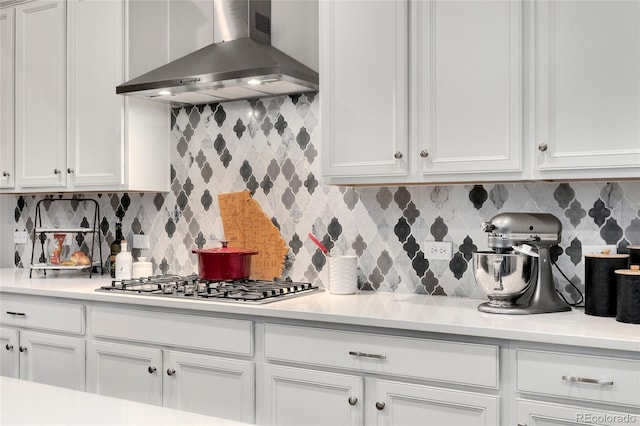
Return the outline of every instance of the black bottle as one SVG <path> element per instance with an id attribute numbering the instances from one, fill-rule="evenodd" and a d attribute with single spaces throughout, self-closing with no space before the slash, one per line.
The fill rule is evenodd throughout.
<path id="1" fill-rule="evenodd" d="M 115 279 L 115 270 L 116 272 L 115 263 L 115 259 L 117 255 L 121 250 L 121 242 L 124 238 L 122 232 L 122 224 L 123 223 L 119 222 L 115 224 L 116 230 L 115 238 L 110 247 L 109 268 L 111 277 Z"/>

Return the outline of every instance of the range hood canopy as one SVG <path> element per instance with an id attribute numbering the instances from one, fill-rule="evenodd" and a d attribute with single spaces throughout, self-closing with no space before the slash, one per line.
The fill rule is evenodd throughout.
<path id="1" fill-rule="evenodd" d="M 130 95 L 165 102 L 177 106 L 229 101 L 295 93 L 318 92 L 318 73 L 285 54 L 271 45 L 271 0 L 214 0 L 214 43 L 120 85 L 116 87 L 116 94 Z"/>

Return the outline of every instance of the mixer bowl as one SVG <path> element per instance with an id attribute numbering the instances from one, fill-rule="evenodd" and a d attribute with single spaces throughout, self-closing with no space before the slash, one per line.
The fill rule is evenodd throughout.
<path id="1" fill-rule="evenodd" d="M 508 253 L 502 254 L 488 251 L 486 252 L 473 252 L 473 260 L 474 276 L 477 284 L 489 299 L 488 305 L 499 307 L 514 307 L 516 301 L 529 287 L 536 278 L 537 258 L 517 253 Z"/>

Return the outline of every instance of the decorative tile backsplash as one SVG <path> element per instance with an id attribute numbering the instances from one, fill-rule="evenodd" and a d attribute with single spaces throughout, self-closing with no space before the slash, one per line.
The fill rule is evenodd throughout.
<path id="1" fill-rule="evenodd" d="M 143 232 L 150 236 L 151 248 L 141 253 L 153 262 L 156 273 L 189 274 L 197 271 L 197 257 L 191 253 L 192 248 L 213 247 L 224 238 L 217 199 L 219 193 L 249 190 L 289 244 L 290 249 L 283 276 L 324 286 L 328 276 L 325 257 L 307 237 L 311 231 L 335 254 L 354 254 L 358 256 L 360 289 L 483 298 L 471 274 L 472 251 L 487 249 L 486 236 L 480 229 L 481 223 L 500 212 L 515 211 L 548 212 L 558 217 L 563 224 L 562 242 L 552 253 L 553 260 L 581 290 L 584 286 L 583 245 L 613 244 L 623 253 L 629 244 L 640 244 L 640 182 L 530 183 L 393 187 L 336 187 L 320 183 L 320 131 L 318 94 L 307 94 L 174 109 L 171 118 L 172 151 L 171 192 L 167 194 L 145 194 L 133 193 L 74 195 L 95 198 L 100 206 L 100 229 L 103 236 L 103 259 L 107 258 L 117 220 L 122 220 L 125 239 L 132 241 L 132 234 Z M 53 225 L 79 225 L 84 220 L 92 220 L 77 206 L 50 203 L 42 221 L 50 220 Z M 32 231 L 35 205 L 42 196 L 16 196 L 15 229 Z M 452 241 L 454 255 L 450 261 L 427 260 L 423 247 L 427 240 Z M 28 268 L 32 245 L 16 246 L 15 265 Z M 560 287 L 575 301 L 578 295 L 555 270 Z M 76 244 L 86 247 L 87 238 Z M 36 245 L 36 259 L 41 250 Z"/>

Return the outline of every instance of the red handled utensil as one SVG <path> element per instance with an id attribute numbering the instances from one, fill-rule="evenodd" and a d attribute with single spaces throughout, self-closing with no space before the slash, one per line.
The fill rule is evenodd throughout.
<path id="1" fill-rule="evenodd" d="M 318 246 L 325 255 L 330 257 L 329 251 L 327 249 L 313 234 L 309 233 L 308 235 L 311 240 Z"/>

